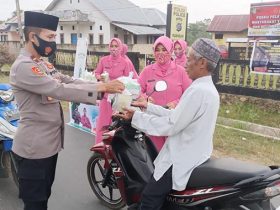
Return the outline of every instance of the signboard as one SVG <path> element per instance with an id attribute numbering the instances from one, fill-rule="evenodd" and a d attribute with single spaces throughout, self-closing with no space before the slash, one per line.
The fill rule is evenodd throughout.
<path id="1" fill-rule="evenodd" d="M 267 40 L 263 41 L 256 41 L 254 44 L 253 50 L 250 62 L 250 66 L 251 72 L 253 72 L 259 74 L 276 75 L 280 75 L 280 43 L 276 42 L 269 42 Z"/>
<path id="2" fill-rule="evenodd" d="M 88 46 L 87 39 L 85 38 L 78 38 L 78 40 L 76 50 L 75 62 L 74 69 L 74 78 L 80 78 L 84 75 L 82 75 L 85 70 L 86 66 L 87 50 Z"/>
<path id="3" fill-rule="evenodd" d="M 229 59 L 238 60 L 249 60 L 251 56 L 252 52 L 252 47 L 231 47 L 230 50 L 230 54 L 229 52 L 230 56 Z"/>
<path id="4" fill-rule="evenodd" d="M 187 20 L 187 8 L 184 6 L 172 4 L 170 4 L 168 5 L 167 20 L 167 36 L 168 36 L 173 40 L 177 40 L 179 39 L 186 40 Z"/>
<path id="5" fill-rule="evenodd" d="M 266 36 L 280 36 L 280 2 L 278 1 L 279 2 L 275 2 L 259 3 L 251 4 L 250 15 L 248 31 L 248 36 L 255 36 L 259 37 Z"/>
<path id="6" fill-rule="evenodd" d="M 95 134 L 96 122 L 98 115 L 99 111 L 99 107 L 98 106 L 90 105 L 79 103 L 75 103 L 71 102 L 70 104 L 69 102 L 70 110 L 70 121 L 68 124 L 73 127 L 77 128 L 83 131 L 93 134 Z M 85 79 L 89 78 L 89 74 L 86 70 L 87 46 L 88 48 L 87 39 L 83 38 L 78 38 L 75 61 L 74 72 L 74 78 L 81 78 Z"/>

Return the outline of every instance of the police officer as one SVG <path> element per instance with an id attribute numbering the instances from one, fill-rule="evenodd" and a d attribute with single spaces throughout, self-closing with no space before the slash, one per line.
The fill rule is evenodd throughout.
<path id="1" fill-rule="evenodd" d="M 46 210 L 49 197 L 51 193 L 51 187 L 54 181 L 56 164 L 58 153 L 63 147 L 63 140 L 64 126 L 62 109 L 59 100 L 63 100 L 93 104 L 95 103 L 98 96 L 101 92 L 116 93 L 120 92 L 124 89 L 124 85 L 118 81 L 113 81 L 106 84 L 87 82 L 58 73 L 52 65 L 41 58 L 51 56 L 56 50 L 55 36 L 58 23 L 58 17 L 41 13 L 26 11 L 24 22 L 24 34 L 26 42 L 25 48 L 23 49 L 11 68 L 10 77 L 10 81 L 20 113 L 19 127 L 14 138 L 12 150 L 14 152 L 18 166 L 19 188 L 19 197 L 24 201 L 24 210 Z"/>

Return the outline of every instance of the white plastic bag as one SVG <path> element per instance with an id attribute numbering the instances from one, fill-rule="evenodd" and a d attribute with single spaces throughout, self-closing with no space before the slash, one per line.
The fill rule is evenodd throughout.
<path id="1" fill-rule="evenodd" d="M 124 77 L 124 76 L 117 79 L 120 81 L 125 85 L 125 90 L 120 94 L 109 94 L 108 97 L 108 101 L 112 103 L 112 107 L 113 111 L 118 112 L 124 111 L 123 110 L 124 107 L 133 109 L 135 107 L 131 107 L 131 104 L 132 100 L 138 98 L 140 94 L 141 90 L 140 84 L 137 81 L 137 79 L 132 79 L 132 75 L 128 76 L 130 77 Z"/>

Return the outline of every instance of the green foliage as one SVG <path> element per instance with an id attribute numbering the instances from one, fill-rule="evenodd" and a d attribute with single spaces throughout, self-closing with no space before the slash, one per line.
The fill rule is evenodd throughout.
<path id="1" fill-rule="evenodd" d="M 276 140 L 271 139 L 248 133 L 236 130 L 224 128 L 225 127 L 216 126 L 214 138 L 214 157 L 232 157 L 241 160 L 259 163 L 259 164 L 272 165 L 280 165 L 280 155 L 279 157 L 280 149 L 280 142 Z"/>
<path id="2" fill-rule="evenodd" d="M 250 122 L 258 124 L 265 125 L 278 128 L 280 127 L 280 114 L 279 110 L 272 110 L 268 107 L 266 107 L 264 103 L 263 106 L 246 102 L 236 102 L 233 104 L 222 104 L 219 111 L 219 116 L 230 118 L 238 120 Z"/>
<path id="3" fill-rule="evenodd" d="M 211 21 L 210 19 L 205 19 L 202 21 L 198 21 L 195 23 L 189 23 L 189 26 L 187 30 L 187 40 L 189 47 L 196 39 L 201 38 L 211 38 L 211 33 L 207 32 L 207 29 Z"/>

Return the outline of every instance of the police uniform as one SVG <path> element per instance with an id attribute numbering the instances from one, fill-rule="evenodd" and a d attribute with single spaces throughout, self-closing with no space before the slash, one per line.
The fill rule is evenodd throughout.
<path id="1" fill-rule="evenodd" d="M 18 57 L 12 66 L 10 74 L 10 81 L 20 113 L 19 125 L 14 138 L 12 150 L 15 154 L 18 165 L 19 189 L 19 197 L 23 199 L 25 205 L 24 210 L 43 210 L 47 209 L 47 202 L 51 192 L 51 188 L 55 174 L 57 155 L 63 146 L 64 125 L 62 108 L 59 100 L 78 102 L 91 104 L 95 104 L 97 96 L 97 84 L 92 82 L 87 82 L 77 79 L 75 80 L 68 76 L 58 73 L 52 65 L 40 58 L 36 58 L 23 48 Z M 25 26 L 44 28 L 55 31 L 57 26 L 58 21 L 57 17 L 34 12 L 25 12 Z"/>

